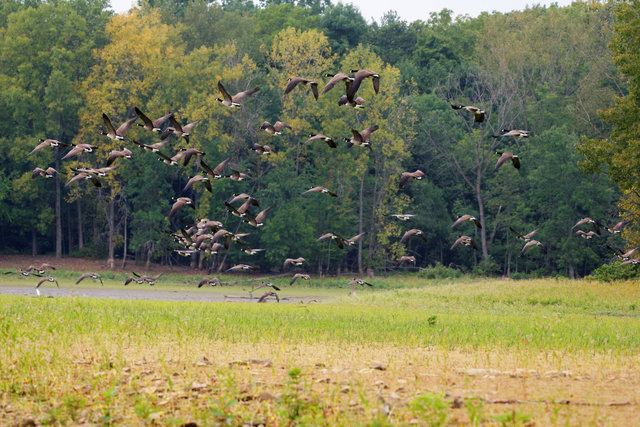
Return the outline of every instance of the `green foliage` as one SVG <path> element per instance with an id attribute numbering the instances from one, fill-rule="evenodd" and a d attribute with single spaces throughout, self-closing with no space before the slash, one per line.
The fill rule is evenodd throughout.
<path id="1" fill-rule="evenodd" d="M 628 280 L 640 277 L 640 271 L 636 265 L 631 264 L 623 266 L 619 265 L 623 262 L 618 260 L 612 263 L 604 264 L 594 270 L 591 275 L 594 278 L 601 281 L 610 282 L 620 280 Z"/>
<path id="2" fill-rule="evenodd" d="M 443 394 L 427 392 L 415 397 L 410 403 L 410 407 L 421 423 L 431 426 L 440 426 L 444 425 L 448 416 L 448 410 L 450 404 Z"/>
<path id="3" fill-rule="evenodd" d="M 436 263 L 436 264 L 420 270 L 418 276 L 425 279 L 450 279 L 457 278 L 462 276 L 462 272 L 456 269 L 450 267 L 444 266 L 440 263 Z"/>

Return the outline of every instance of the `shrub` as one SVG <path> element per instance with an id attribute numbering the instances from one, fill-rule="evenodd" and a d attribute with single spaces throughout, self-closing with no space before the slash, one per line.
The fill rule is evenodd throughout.
<path id="1" fill-rule="evenodd" d="M 635 265 L 626 265 L 622 266 L 620 265 L 622 261 L 616 260 L 615 262 L 608 264 L 604 264 L 592 272 L 592 277 L 598 280 L 607 282 L 617 280 L 626 280 L 640 277 L 640 268 Z"/>
<path id="2" fill-rule="evenodd" d="M 463 273 L 456 269 L 444 266 L 438 262 L 434 266 L 430 266 L 419 271 L 418 276 L 425 279 L 440 279 L 457 278 L 462 277 Z"/>

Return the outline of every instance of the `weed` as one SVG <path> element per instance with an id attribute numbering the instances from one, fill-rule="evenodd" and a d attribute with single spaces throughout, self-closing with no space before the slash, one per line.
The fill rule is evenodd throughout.
<path id="1" fill-rule="evenodd" d="M 494 420 L 498 422 L 504 427 L 509 426 L 513 426 L 513 427 L 526 425 L 532 419 L 531 415 L 525 414 L 515 409 L 510 412 L 500 415 L 492 417 Z"/>
<path id="2" fill-rule="evenodd" d="M 450 405 L 443 394 L 427 392 L 415 398 L 410 402 L 410 406 L 415 415 L 419 417 L 419 421 L 431 426 L 439 426 L 444 425 L 448 415 L 448 409 Z"/>

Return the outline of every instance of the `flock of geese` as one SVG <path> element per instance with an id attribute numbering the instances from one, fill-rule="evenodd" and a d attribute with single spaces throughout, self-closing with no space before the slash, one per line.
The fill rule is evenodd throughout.
<path id="1" fill-rule="evenodd" d="M 174 166 L 180 163 L 186 168 L 192 161 L 201 172 L 192 176 L 182 190 L 186 192 L 197 184 L 212 192 L 212 182 L 219 179 L 246 180 L 250 176 L 231 167 L 231 158 L 224 159 L 212 168 L 203 159 L 206 153 L 195 148 L 181 148 L 173 157 L 163 151 L 170 137 L 183 138 L 188 144 L 199 120 L 184 124 L 180 123 L 173 112 L 152 120 L 135 106 L 135 115 L 116 128 L 106 114 L 101 114 L 105 129 L 98 132 L 113 140 L 131 146 L 109 152 L 105 167 L 98 168 L 86 167 L 69 168 L 75 174 L 65 185 L 88 179 L 97 187 L 103 186 L 100 179 L 116 168 L 114 162 L 132 158 L 134 147 L 155 154 L 160 162 Z M 221 221 L 202 218 L 186 229 L 182 227 L 170 234 L 181 248 L 174 250 L 177 254 L 188 257 L 197 253 L 203 256 L 215 255 L 222 250 L 229 250 L 233 243 L 248 255 L 256 255 L 264 250 L 259 248 L 251 248 L 241 239 L 248 233 L 234 233 L 225 229 Z M 380 74 L 369 69 L 351 70 L 352 75 L 346 73 L 324 74 L 330 78 L 322 91 L 323 96 L 340 83 L 344 82 L 344 93 L 337 104 L 357 109 L 364 108 L 365 100 L 357 95 L 358 90 L 366 79 L 370 79 L 377 95 L 380 88 Z M 257 211 L 261 203 L 249 193 L 239 193 L 224 202 L 227 212 L 254 227 L 262 227 L 272 206 Z M 29 155 L 50 147 L 73 147 L 61 158 L 64 160 L 92 152 L 97 148 L 89 144 L 64 143 L 54 139 L 41 140 Z M 241 108 L 247 99 L 260 90 L 255 88 L 231 95 L 219 81 L 217 85 L 221 97 L 216 98 L 222 105 L 231 109 Z M 378 128 L 375 123 L 363 130 L 351 129 L 351 137 L 344 138 L 347 147 L 363 147 L 373 150 L 370 138 Z M 284 91 L 285 95 L 300 87 L 308 89 L 317 101 L 319 95 L 318 82 L 304 77 L 291 77 Z M 160 142 L 145 144 L 133 139 L 128 139 L 124 136 L 134 124 L 160 136 Z M 352 247 L 363 237 L 364 232 L 347 239 L 331 231 L 319 236 L 318 241 L 329 239 L 340 249 Z M 510 227 L 511 231 L 525 243 L 521 250 L 521 255 L 535 246 L 546 253 L 545 245 L 533 238 L 539 228 L 524 235 Z M 592 224 L 594 231 L 577 230 L 576 235 L 588 239 L 601 235 L 600 225 L 589 217 L 577 222 L 573 228 Z M 174 198 L 168 217 L 170 221 L 185 206 L 195 209 L 193 200 L 185 196 Z M 511 151 L 497 151 L 498 158 L 494 171 L 510 160 L 516 169 L 520 169 L 520 157 Z M 274 137 L 292 127 L 279 120 L 273 124 L 265 120 L 259 128 Z M 450 104 L 453 109 L 470 113 L 476 123 L 484 122 L 486 111 L 474 106 Z M 421 170 L 403 172 L 399 178 L 398 188 L 402 189 L 412 180 L 422 180 L 425 175 Z M 493 138 L 528 138 L 533 134 L 526 130 L 503 129 Z M 455 229 L 472 222 L 477 229 L 483 226 L 474 215 L 465 214 L 458 217 L 450 228 Z M 146 283 L 153 285 L 162 274 L 152 277 L 133 273 L 123 284 Z M 333 138 L 321 133 L 311 133 L 305 143 L 322 141 L 332 148 L 337 148 L 338 144 Z M 459 235 L 450 249 L 466 245 L 478 251 L 478 243 L 469 235 Z M 278 288 L 269 282 L 263 282 L 251 291 L 266 287 L 272 289 L 261 297 L 260 302 L 274 296 L 279 302 Z M 51 167 L 44 169 L 39 167 L 32 170 L 32 178 L 42 177 L 50 178 L 59 172 Z M 321 185 L 316 185 L 301 194 L 317 193 L 338 198 L 337 193 Z M 400 239 L 401 243 L 417 236 L 426 242 L 425 232 L 414 228 L 406 231 Z M 300 257 L 285 259 L 282 268 L 303 266 L 306 260 Z M 251 149 L 260 156 L 271 154 L 271 146 L 255 143 Z M 236 264 L 225 271 L 256 271 L 257 267 L 247 264 Z M 208 285 L 215 286 L 221 283 L 218 278 L 204 278 L 197 287 Z M 390 216 L 401 221 L 410 221 L 415 214 L 397 213 Z M 629 253 L 623 254 L 611 249 L 626 263 L 639 263 L 639 259 L 631 260 Z M 372 284 L 354 277 L 347 286 L 372 286 Z M 293 273 L 290 284 L 299 279 L 312 280 L 307 273 Z M 415 265 L 415 256 L 402 256 L 397 260 L 398 264 L 409 263 Z M 77 283 L 87 278 L 103 281 L 97 273 L 86 273 L 79 278 Z M 606 230 L 617 234 L 627 223 L 621 222 Z M 37 288 L 46 281 L 58 283 L 53 276 L 41 278 Z M 29 275 L 34 269 L 18 270 L 23 275 Z M 41 275 L 45 270 L 36 270 Z M 163 127 L 169 121 L 169 126 Z"/>

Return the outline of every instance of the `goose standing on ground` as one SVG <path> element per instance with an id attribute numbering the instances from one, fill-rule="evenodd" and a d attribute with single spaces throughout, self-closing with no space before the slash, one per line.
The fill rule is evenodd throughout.
<path id="1" fill-rule="evenodd" d="M 216 98 L 217 101 L 228 107 L 233 108 L 238 108 L 242 107 L 241 102 L 248 96 L 254 93 L 259 91 L 259 88 L 254 88 L 246 91 L 240 92 L 233 96 L 229 94 L 220 81 L 219 81 L 217 87 L 224 98 Z"/>
<path id="2" fill-rule="evenodd" d="M 479 229 L 483 228 L 479 220 L 475 217 L 471 215 L 467 214 L 460 216 L 457 217 L 457 219 L 451 226 L 452 229 L 456 228 L 459 225 L 466 221 L 474 222 L 474 223 L 478 229 Z"/>
<path id="3" fill-rule="evenodd" d="M 107 132 L 99 131 L 100 134 L 105 135 L 111 139 L 116 140 L 124 140 L 124 134 L 133 124 L 138 118 L 138 116 L 132 118 L 126 121 L 122 124 L 116 129 L 113 127 L 112 123 L 107 115 L 103 113 L 102 116 Z"/>
<path id="4" fill-rule="evenodd" d="M 57 173 L 57 170 L 52 167 L 47 168 L 46 170 L 38 167 L 36 167 L 32 172 L 32 179 L 37 177 L 38 176 L 42 176 L 46 178 L 52 178 L 55 176 L 53 175 Z"/>
<path id="5" fill-rule="evenodd" d="M 96 273 L 86 273 L 80 276 L 80 278 L 74 283 L 77 285 L 82 281 L 87 278 L 91 278 L 95 280 L 97 280 L 96 279 L 100 281 L 101 285 L 103 285 L 103 282 L 100 275 Z"/>
<path id="6" fill-rule="evenodd" d="M 423 231 L 418 229 L 411 229 L 406 232 L 405 232 L 400 241 L 400 243 L 402 243 L 408 238 L 415 235 L 415 236 L 419 236 L 426 242 L 427 240 L 425 236 Z"/>
<path id="7" fill-rule="evenodd" d="M 273 125 L 269 122 L 265 121 L 262 125 L 260 129 L 272 135 L 281 135 L 283 129 L 287 128 L 290 129 L 292 128 L 289 125 L 285 123 L 280 121 L 276 121 Z"/>
<path id="8" fill-rule="evenodd" d="M 310 134 L 308 139 L 304 142 L 307 143 L 313 141 L 320 140 L 325 141 L 329 147 L 333 148 L 337 148 L 337 145 L 333 139 L 323 134 Z"/>
<path id="9" fill-rule="evenodd" d="M 536 240 L 529 240 L 524 246 L 521 251 L 521 257 L 527 250 L 527 249 L 533 246 L 539 246 L 543 253 L 547 253 L 545 246 L 538 241 Z"/>
<path id="10" fill-rule="evenodd" d="M 345 142 L 347 142 L 347 149 L 354 145 L 361 146 L 365 146 L 371 150 L 371 145 L 369 141 L 370 135 L 375 131 L 380 128 L 374 124 L 368 128 L 359 132 L 355 129 L 351 129 L 352 134 L 352 138 L 344 138 Z"/>
<path id="11" fill-rule="evenodd" d="M 418 169 L 414 172 L 403 172 L 400 179 L 399 184 L 399 188 L 403 188 L 409 179 L 422 180 L 425 176 L 424 172 Z"/>
<path id="12" fill-rule="evenodd" d="M 153 121 L 150 119 L 136 107 L 133 107 L 137 115 L 143 122 L 143 124 L 137 123 L 138 126 L 142 127 L 147 130 L 155 132 L 161 132 L 161 126 L 174 114 L 173 112 L 159 118 Z"/>
<path id="13" fill-rule="evenodd" d="M 189 206 L 193 209 L 195 209 L 193 202 L 190 198 L 186 197 L 178 197 L 172 207 L 172 208 L 169 215 L 169 218 L 173 217 L 177 212 L 177 211 L 185 205 Z"/>
<path id="14" fill-rule="evenodd" d="M 198 287 L 199 288 L 200 288 L 205 285 L 216 286 L 222 285 L 221 284 L 221 280 L 216 277 L 212 277 L 214 278 L 205 278 L 199 282 Z"/>
<path id="15" fill-rule="evenodd" d="M 322 193 L 327 194 L 333 197 L 337 197 L 337 194 L 331 191 L 327 188 L 323 186 L 315 186 L 317 187 L 313 187 L 308 190 L 305 191 L 301 194 L 305 194 L 314 192 L 318 192 Z"/>
<path id="16" fill-rule="evenodd" d="M 297 273 L 293 275 L 291 280 L 289 284 L 290 286 L 298 279 L 308 280 L 310 285 L 311 283 L 311 279 L 310 275 L 301 273 Z"/>
<path id="17" fill-rule="evenodd" d="M 493 170 L 496 171 L 501 167 L 503 163 L 510 159 L 513 165 L 516 169 L 520 169 L 520 165 L 519 156 L 507 151 L 503 152 L 497 151 L 494 153 L 499 156 L 500 156 Z"/>
<path id="18" fill-rule="evenodd" d="M 468 111 L 474 115 L 474 121 L 480 123 L 484 121 L 486 112 L 474 106 L 467 106 L 451 104 L 451 106 L 454 110 L 458 110 L 463 109 L 467 111 Z"/>
<path id="19" fill-rule="evenodd" d="M 288 78 L 288 84 L 285 89 L 284 94 L 287 94 L 293 90 L 298 84 L 302 84 L 304 86 L 310 86 L 313 94 L 316 100 L 318 99 L 318 83 L 310 79 L 299 77 Z"/>
<path id="20" fill-rule="evenodd" d="M 27 155 L 30 155 L 47 147 L 56 147 L 61 146 L 66 147 L 70 144 L 63 143 L 57 140 L 53 139 L 40 139 L 40 144 L 39 144 Z"/>
<path id="21" fill-rule="evenodd" d="M 358 90 L 363 80 L 367 78 L 371 78 L 374 90 L 377 95 L 379 93 L 379 89 L 380 75 L 373 71 L 363 69 L 361 70 L 350 70 L 355 74 L 349 93 L 352 98 Z"/>
<path id="22" fill-rule="evenodd" d="M 479 250 L 479 248 L 475 240 L 468 236 L 464 235 L 463 236 L 459 236 L 458 238 L 451 247 L 450 250 L 454 250 L 457 246 L 461 245 L 468 246 L 472 246 L 474 250 Z"/>

